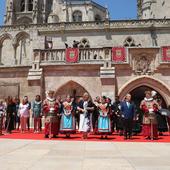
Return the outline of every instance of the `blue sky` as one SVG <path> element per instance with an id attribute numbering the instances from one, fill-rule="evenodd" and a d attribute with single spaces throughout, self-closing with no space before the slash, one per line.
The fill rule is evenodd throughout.
<path id="1" fill-rule="evenodd" d="M 111 19 L 115 20 L 113 19 L 135 19 L 137 15 L 137 9 L 136 1 L 138 0 L 93 0 L 96 2 L 104 6 L 107 6 L 109 10 L 111 18 Z M 5 8 L 5 1 L 7 0 L 0 0 L 0 25 L 4 24 L 3 23 L 3 19 Z"/>

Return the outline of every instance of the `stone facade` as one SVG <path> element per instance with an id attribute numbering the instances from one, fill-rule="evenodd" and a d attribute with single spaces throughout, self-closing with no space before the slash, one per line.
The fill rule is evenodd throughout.
<path id="1" fill-rule="evenodd" d="M 165 19 L 170 18 L 170 12 L 169 14 L 170 6 L 170 1 L 168 0 L 138 0 L 138 7 L 139 5 L 138 12 L 139 18 L 144 19 L 155 19 L 153 18 L 161 19 Z"/>
<path id="2" fill-rule="evenodd" d="M 128 93 L 141 86 L 145 86 L 155 90 L 162 96 L 167 105 L 170 105 L 170 63 L 161 61 L 162 54 L 161 47 L 170 45 L 170 19 L 165 19 L 133 20 L 115 21 L 109 20 L 109 14 L 107 9 L 91 1 L 72 0 L 68 1 L 55 0 L 33 1 L 22 1 L 16 5 L 15 0 L 7 0 L 7 11 L 5 17 L 5 25 L 0 27 L 0 81 L 1 99 L 10 95 L 17 95 L 20 97 L 27 94 L 32 100 L 36 94 L 40 94 L 44 97 L 47 90 L 52 89 L 56 91 L 56 95 L 60 95 L 63 97 L 68 93 L 73 96 L 79 97 L 86 91 L 88 91 L 92 99 L 99 95 L 106 95 L 114 99 L 115 95 L 120 95 L 121 100 Z M 76 63 L 67 63 L 65 59 L 65 43 L 71 48 L 74 40 L 80 42 L 79 47 L 79 61 Z M 112 47 L 124 47 L 126 48 L 126 61 L 119 63 L 112 62 Z M 21 12 L 21 3 L 26 2 Z M 143 7 L 141 2 L 139 10 Z"/>

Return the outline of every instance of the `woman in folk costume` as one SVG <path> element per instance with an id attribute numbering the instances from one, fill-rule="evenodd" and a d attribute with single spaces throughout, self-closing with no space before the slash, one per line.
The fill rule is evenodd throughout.
<path id="1" fill-rule="evenodd" d="M 50 137 L 49 138 L 53 137 L 55 138 L 59 131 L 59 104 L 54 96 L 54 91 L 51 91 L 51 90 L 46 94 L 48 94 L 45 100 L 44 99 L 43 107 L 43 111 L 45 118 L 45 138 L 46 138 Z"/>
<path id="2" fill-rule="evenodd" d="M 40 95 L 36 95 L 35 99 L 32 103 L 32 109 L 31 107 L 32 111 L 32 116 L 34 119 L 34 133 L 39 133 L 41 130 L 41 122 L 42 110 L 42 106 L 41 97 Z"/>
<path id="3" fill-rule="evenodd" d="M 110 115 L 110 111 L 111 109 L 109 105 L 106 101 L 106 97 L 104 95 L 101 99 L 101 103 L 98 106 L 99 113 L 98 122 L 98 130 L 99 134 L 103 135 L 101 137 L 102 139 L 104 134 L 106 139 L 107 137 L 108 136 L 106 135 L 111 134 L 111 124 Z"/>
<path id="4" fill-rule="evenodd" d="M 144 114 L 143 117 L 143 134 L 146 138 L 147 139 L 157 139 L 158 137 L 158 132 L 157 123 L 156 112 L 158 111 L 159 107 L 158 103 L 154 100 L 152 96 L 151 91 L 146 91 L 145 93 L 145 97 L 143 101 L 141 102 L 140 107 L 142 110 Z"/>
<path id="5" fill-rule="evenodd" d="M 72 134 L 76 133 L 76 129 L 75 118 L 74 113 L 75 115 L 73 104 L 71 100 L 71 97 L 69 96 L 68 95 L 65 102 L 63 102 L 63 104 L 62 115 L 60 125 L 60 132 L 66 134 L 66 137 L 70 137 L 70 134 Z"/>
<path id="6" fill-rule="evenodd" d="M 87 139 L 88 133 L 91 131 L 93 131 L 92 120 L 92 114 L 94 110 L 94 105 L 90 99 L 89 100 L 89 95 L 88 93 L 84 93 L 83 98 L 84 99 L 80 101 L 78 105 L 77 110 L 79 111 L 80 115 L 79 130 L 79 131 L 83 133 L 83 139 Z"/>

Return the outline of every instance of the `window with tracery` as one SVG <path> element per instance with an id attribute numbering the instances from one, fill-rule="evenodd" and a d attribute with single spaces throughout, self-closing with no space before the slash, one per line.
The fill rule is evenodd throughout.
<path id="1" fill-rule="evenodd" d="M 131 37 L 130 37 L 126 38 L 126 40 L 124 42 L 124 47 L 132 47 L 136 46 L 135 43 L 134 39 Z"/>
<path id="2" fill-rule="evenodd" d="M 80 41 L 79 48 L 90 48 L 90 46 L 89 41 L 85 38 L 84 38 Z"/>
<path id="3" fill-rule="evenodd" d="M 74 11 L 72 16 L 73 22 L 81 22 L 82 20 L 82 12 L 80 11 Z"/>
<path id="4" fill-rule="evenodd" d="M 100 15 L 98 14 L 96 14 L 95 17 L 95 21 L 101 21 L 102 20 Z"/>

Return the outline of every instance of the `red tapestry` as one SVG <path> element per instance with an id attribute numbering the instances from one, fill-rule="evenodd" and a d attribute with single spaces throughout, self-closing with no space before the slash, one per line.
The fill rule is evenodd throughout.
<path id="1" fill-rule="evenodd" d="M 78 62 L 79 56 L 79 49 L 77 48 L 67 48 L 66 51 L 66 62 L 73 63 Z"/>
<path id="2" fill-rule="evenodd" d="M 124 47 L 113 47 L 112 50 L 112 61 L 117 62 L 125 62 L 126 60 L 126 51 Z"/>
<path id="3" fill-rule="evenodd" d="M 165 46 L 167 47 L 162 47 L 162 61 L 165 62 L 170 61 L 170 46 Z"/>

